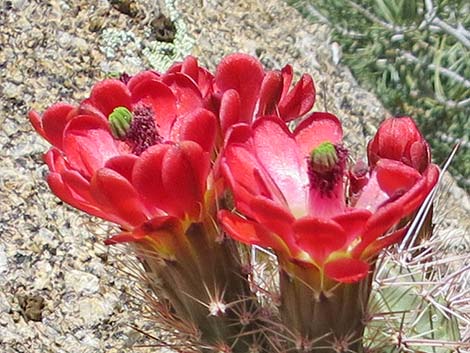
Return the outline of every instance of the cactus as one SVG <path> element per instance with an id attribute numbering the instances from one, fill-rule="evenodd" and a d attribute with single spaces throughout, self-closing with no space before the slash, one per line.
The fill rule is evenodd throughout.
<path id="1" fill-rule="evenodd" d="M 116 223 L 121 231 L 104 241 L 108 245 L 127 243 L 137 260 L 127 272 L 136 274 L 150 314 L 171 340 L 158 336 L 155 344 L 182 352 L 221 353 L 269 352 L 324 353 L 418 350 L 422 352 L 464 348 L 465 332 L 460 337 L 459 324 L 468 324 L 464 307 L 468 304 L 465 286 L 469 264 L 458 267 L 451 262 L 464 256 L 440 260 L 442 238 L 432 234 L 432 204 L 441 169 L 431 161 L 428 145 L 410 117 L 390 118 L 382 123 L 367 149 L 368 163 L 348 164 L 348 151 L 342 144 L 343 129 L 338 118 L 329 113 L 315 112 L 304 118 L 292 132 L 285 124 L 314 105 L 314 81 L 305 74 L 290 92 L 291 67 L 265 73 L 259 61 L 245 54 L 231 54 L 218 67 L 214 77 L 192 57 L 174 65 L 165 75 L 152 71 L 97 82 L 89 98 L 76 107 L 65 103 L 55 104 L 41 116 L 32 110 L 29 116 L 35 130 L 54 145 L 45 158 L 50 169 L 49 184 L 61 199 L 91 214 Z M 262 107 L 260 115 L 269 112 L 280 98 L 279 116 L 250 116 L 255 106 Z M 213 109 L 220 98 L 220 120 L 201 104 Z M 258 98 L 247 86 L 249 81 L 261 90 Z M 253 124 L 236 123 L 240 119 L 253 118 Z M 395 245 L 388 255 L 381 252 Z"/>

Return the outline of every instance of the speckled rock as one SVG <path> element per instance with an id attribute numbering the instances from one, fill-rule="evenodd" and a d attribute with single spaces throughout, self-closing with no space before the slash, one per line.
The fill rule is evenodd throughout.
<path id="1" fill-rule="evenodd" d="M 365 142 L 387 113 L 374 96 L 359 87 L 347 69 L 339 64 L 337 45 L 329 42 L 329 28 L 307 23 L 295 11 L 279 0 L 253 1 L 249 0 L 225 1 L 221 0 L 181 1 L 175 4 L 169 0 L 156 2 L 148 0 L 137 2 L 136 15 L 132 18 L 120 12 L 106 0 L 73 2 L 60 0 L 34 1 L 15 0 L 0 2 L 0 78 L 1 83 L 0 129 L 0 218 L 0 352 L 11 353 L 87 353 L 168 352 L 155 348 L 131 348 L 148 341 L 130 326 L 158 333 L 158 328 L 144 318 L 133 280 L 119 270 L 124 265 L 133 260 L 118 249 L 104 247 L 101 240 L 114 231 L 110 226 L 79 212 L 64 204 L 51 193 L 44 180 L 47 170 L 42 161 L 42 155 L 49 145 L 33 132 L 26 116 L 29 109 L 41 111 L 56 101 L 75 102 L 86 97 L 93 83 L 117 71 L 133 73 L 152 65 L 162 69 L 191 52 L 212 69 L 222 56 L 237 50 L 258 56 L 268 68 L 279 68 L 289 62 L 297 73 L 308 72 L 313 75 L 318 90 L 317 109 L 332 111 L 344 121 L 347 143 L 354 156 L 364 153 Z M 451 235 L 452 244 L 457 247 L 468 232 L 469 216 L 468 196 L 452 184 L 439 201 L 449 212 L 438 215 L 443 233 Z M 156 40 L 150 24 L 162 12 L 174 21 L 177 32 L 173 43 L 163 43 Z M 26 298 L 42 298 L 42 302 L 28 315 Z M 446 176 L 446 185 L 453 182 Z M 160 9 L 154 3 L 166 6 Z"/>

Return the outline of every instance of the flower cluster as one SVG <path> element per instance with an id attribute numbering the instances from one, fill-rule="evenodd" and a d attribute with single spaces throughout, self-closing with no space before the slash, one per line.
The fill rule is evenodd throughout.
<path id="1" fill-rule="evenodd" d="M 367 302 L 374 260 L 382 249 L 401 240 L 406 233 L 408 222 L 437 182 L 439 170 L 430 160 L 429 146 L 410 117 L 387 118 L 367 147 L 367 162 L 360 160 L 352 165 L 339 119 L 328 112 L 310 112 L 316 99 L 312 77 L 304 75 L 293 85 L 293 69 L 289 65 L 280 70 L 265 71 L 257 59 L 243 53 L 224 57 L 213 74 L 199 65 L 195 57 L 188 57 L 165 72 L 145 71 L 134 76 L 124 74 L 118 79 L 105 79 L 94 86 L 89 97 L 76 105 L 58 103 L 46 110 L 42 116 L 33 111 L 29 115 L 32 125 L 53 147 L 44 155 L 50 171 L 47 180 L 53 192 L 65 202 L 83 211 L 119 225 L 122 231 L 106 240 L 107 244 L 132 243 L 147 272 L 158 277 L 162 292 L 156 293 L 168 299 L 175 313 L 199 329 L 198 340 L 218 351 L 246 352 L 259 342 L 259 330 L 254 318 L 260 305 L 252 294 L 247 271 L 242 265 L 239 249 L 232 241 L 269 248 L 276 254 L 280 268 L 281 315 L 284 323 L 303 342 L 321 340 L 332 332 L 338 337 L 344 337 L 354 330 L 352 349 L 359 349 L 364 326 L 362 302 Z M 351 306 L 337 323 L 310 316 L 333 317 L 342 306 Z"/>
<path id="2" fill-rule="evenodd" d="M 342 131 L 340 121 L 329 113 L 313 113 L 301 122 L 292 133 L 277 117 L 264 117 L 256 121 L 250 128 L 239 126 L 233 129 L 221 159 L 223 174 L 233 190 L 239 215 L 226 210 L 220 211 L 220 218 L 230 236 L 243 242 L 272 248 L 286 261 L 293 261 L 302 266 L 315 266 L 330 278 L 340 282 L 355 282 L 365 277 L 369 270 L 368 260 L 372 258 L 383 248 L 400 240 L 407 229 L 399 222 L 414 212 L 437 181 L 438 168 L 429 162 L 426 143 L 409 118 L 394 118 L 385 122 L 369 146 L 369 166 L 362 162 L 348 170 L 347 165 L 348 152 L 342 143 Z M 401 139 L 409 137 L 406 142 L 395 140 L 396 130 L 401 130 Z M 420 153 L 407 159 L 416 145 L 420 146 Z M 396 129 L 388 130 L 390 124 L 396 125 Z M 416 164 L 401 161 L 416 160 Z M 395 147 L 398 142 L 404 146 Z"/>
<path id="3" fill-rule="evenodd" d="M 304 74 L 292 88 L 293 71 L 289 65 L 278 71 L 265 71 L 256 59 L 242 54 L 233 54 L 223 59 L 214 74 L 199 66 L 194 56 L 174 65 L 165 74 L 147 70 L 132 77 L 124 75 L 119 79 L 107 79 L 94 86 L 89 97 L 77 106 L 59 103 L 46 110 L 42 116 L 32 111 L 29 118 L 36 130 L 54 146 L 44 157 L 50 169 L 48 182 L 54 193 L 69 204 L 91 214 L 119 224 L 124 231 L 107 242 L 138 241 L 154 230 L 179 222 L 197 222 L 211 208 L 218 179 L 222 177 L 233 193 L 236 210 L 220 210 L 218 216 L 223 227 L 230 236 L 242 242 L 271 248 L 285 261 L 318 268 L 335 281 L 354 282 L 364 277 L 369 270 L 368 261 L 383 248 L 400 240 L 406 228 L 399 222 L 415 211 L 436 182 L 439 169 L 430 162 L 429 147 L 410 118 L 393 118 L 386 120 L 368 146 L 368 164 L 361 161 L 348 167 L 348 152 L 342 141 L 343 132 L 339 121 L 333 114 L 316 112 L 304 117 L 314 105 L 315 93 L 312 77 Z M 292 132 L 285 123 L 303 118 Z"/>
<path id="4" fill-rule="evenodd" d="M 261 115 L 274 112 L 287 121 L 305 113 L 312 107 L 315 95 L 312 79 L 306 74 L 291 90 L 292 70 L 288 65 L 281 71 L 265 71 L 257 60 L 246 55 L 236 54 L 227 57 L 219 66 L 215 75 L 200 67 L 194 57 L 188 57 L 184 62 L 176 64 L 163 74 L 147 70 L 132 77 L 124 75 L 119 79 L 107 79 L 94 85 L 89 98 L 75 106 L 59 103 L 47 109 L 42 116 L 30 111 L 30 120 L 37 131 L 54 146 L 44 157 L 50 169 L 48 182 L 53 192 L 65 202 L 88 213 L 119 224 L 128 234 L 113 239 L 117 241 L 136 239 L 143 233 L 137 228 L 164 223 L 170 218 L 198 220 L 204 212 L 206 192 L 211 188 L 211 161 L 220 148 L 224 133 L 231 126 L 241 122 L 251 122 Z"/>

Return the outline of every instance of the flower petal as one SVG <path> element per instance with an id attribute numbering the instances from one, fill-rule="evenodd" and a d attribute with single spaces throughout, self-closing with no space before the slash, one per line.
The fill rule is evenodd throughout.
<path id="1" fill-rule="evenodd" d="M 315 261 L 320 265 L 324 262 L 331 253 L 340 249 L 346 245 L 347 237 L 345 230 L 337 223 L 331 220 L 311 217 L 306 217 L 298 220 L 294 223 L 293 228 L 295 237 L 300 248 L 310 254 Z"/>
<path id="2" fill-rule="evenodd" d="M 53 145 L 61 149 L 64 129 L 68 122 L 73 116 L 69 115 L 70 112 L 75 109 L 73 106 L 65 103 L 58 103 L 53 105 L 44 112 L 42 118 L 35 112 L 30 112 L 29 115 L 30 120 L 33 126 L 39 134 L 47 140 Z"/>
<path id="3" fill-rule="evenodd" d="M 203 107 L 203 102 L 201 93 L 199 89 L 193 80 L 188 76 L 182 73 L 174 73 L 172 74 L 168 74 L 163 77 L 163 83 L 167 85 L 173 92 L 176 98 L 176 106 L 178 115 L 183 115 L 191 112 L 198 108 Z"/>
<path id="4" fill-rule="evenodd" d="M 315 89 L 311 75 L 304 74 L 291 91 L 289 91 L 287 95 L 280 100 L 279 107 L 280 115 L 285 122 L 290 121 L 304 115 L 313 107 L 315 100 Z"/>
<path id="5" fill-rule="evenodd" d="M 225 149 L 223 158 L 221 164 L 224 175 L 231 185 L 238 201 L 243 201 L 248 204 L 253 197 L 260 196 L 264 196 L 269 198 L 273 198 L 273 192 L 268 186 L 268 178 L 259 162 L 253 154 L 247 147 L 237 144 L 232 144 Z M 247 194 L 248 200 L 244 199 L 239 193 L 239 188 L 243 188 L 247 190 Z"/>
<path id="6" fill-rule="evenodd" d="M 175 217 L 166 215 L 154 217 L 131 231 L 122 232 L 105 240 L 105 245 L 114 245 L 119 243 L 136 242 L 143 240 L 151 236 L 155 240 L 161 236 L 166 238 L 171 237 L 176 232 L 183 232 L 180 220 Z"/>
<path id="7" fill-rule="evenodd" d="M 357 282 L 362 279 L 366 277 L 369 271 L 369 264 L 363 261 L 357 259 L 347 258 L 341 258 L 327 263 L 324 267 L 325 274 L 330 278 L 336 281 L 343 283 L 352 283 Z"/>
<path id="8" fill-rule="evenodd" d="M 106 168 L 102 168 L 96 172 L 91 182 L 91 192 L 96 201 L 106 210 L 118 216 L 121 220 L 121 226 L 126 228 L 138 225 L 147 220 L 147 211 L 139 196 L 134 188 L 129 181 L 116 171 Z"/>
<path id="9" fill-rule="evenodd" d="M 169 136 L 170 128 L 175 120 L 177 111 L 175 95 L 169 87 L 163 83 L 157 80 L 145 80 L 135 86 L 132 91 L 132 100 L 133 104 L 137 104 L 139 101 L 145 103 L 151 106 L 154 113 L 156 122 L 158 126 L 158 133 L 167 140 Z"/>
<path id="10" fill-rule="evenodd" d="M 269 71 L 265 76 L 262 82 L 261 89 L 260 88 L 258 107 L 257 116 L 274 115 L 276 114 L 276 108 L 279 101 L 281 97 L 283 85 L 281 72 L 277 71 Z"/>
<path id="11" fill-rule="evenodd" d="M 361 242 L 354 251 L 355 255 L 359 254 L 368 246 L 380 236 L 386 233 L 396 225 L 403 219 L 409 216 L 419 207 L 436 183 L 439 175 L 439 171 L 436 165 L 430 164 L 423 174 L 423 177 L 409 190 L 404 194 L 395 200 L 389 202 L 378 208 L 376 212 L 370 217 L 366 224 Z"/>
<path id="12" fill-rule="evenodd" d="M 215 141 L 217 129 L 217 119 L 213 113 L 203 108 L 198 108 L 175 120 L 171 133 L 173 141 L 183 141 L 185 140 L 197 142 L 206 152 L 212 152 Z"/>
<path id="13" fill-rule="evenodd" d="M 72 190 L 71 185 L 64 182 L 62 175 L 56 172 L 50 172 L 47 177 L 47 182 L 53 193 L 60 199 L 66 203 L 74 207 L 92 215 L 108 220 L 112 222 L 118 223 L 116 218 L 112 215 L 101 210 L 95 203 L 91 203 L 86 200 L 81 196 Z"/>
<path id="14" fill-rule="evenodd" d="M 128 89 L 132 92 L 139 84 L 145 81 L 156 80 L 161 76 L 156 72 L 152 70 L 148 70 L 139 73 L 132 77 L 131 78 L 127 84 Z"/>
<path id="15" fill-rule="evenodd" d="M 409 228 L 405 227 L 398 230 L 377 239 L 368 246 L 360 255 L 358 254 L 361 258 L 366 260 L 370 257 L 377 255 L 382 249 L 386 248 L 391 245 L 397 243 L 402 240 L 405 235 L 408 229 Z"/>
<path id="16" fill-rule="evenodd" d="M 397 161 L 386 159 L 381 159 L 376 163 L 377 178 L 379 186 L 383 190 L 389 195 L 393 196 L 398 191 L 402 191 L 408 190 L 421 178 L 421 174 L 415 169 Z"/>
<path id="17" fill-rule="evenodd" d="M 251 216 L 257 220 L 261 224 L 284 239 L 285 242 L 290 245 L 294 243 L 292 231 L 292 225 L 295 220 L 294 216 L 288 212 L 285 208 L 273 201 L 263 197 L 257 197 L 252 200 L 250 204 L 251 212 L 252 210 Z"/>
<path id="18" fill-rule="evenodd" d="M 286 97 L 290 88 L 293 78 L 293 70 L 291 65 L 285 65 L 287 66 L 283 67 L 281 71 L 283 80 L 283 89 L 281 97 Z"/>
<path id="19" fill-rule="evenodd" d="M 118 147 L 107 125 L 102 119 L 95 116 L 77 116 L 71 120 L 65 128 L 63 142 L 63 149 L 71 165 L 85 176 L 90 178 L 96 170 L 104 166 L 105 162 L 109 159 L 120 154 Z"/>
<path id="20" fill-rule="evenodd" d="M 253 141 L 257 156 L 259 160 L 278 187 L 287 201 L 290 208 L 294 213 L 306 214 L 307 202 L 307 191 L 305 186 L 308 185 L 308 179 L 307 168 L 304 156 L 300 151 L 295 140 L 283 122 L 275 118 L 264 117 L 257 120 L 253 126 Z"/>
<path id="21" fill-rule="evenodd" d="M 300 123 L 294 131 L 295 138 L 304 156 L 309 156 L 313 149 L 322 143 L 328 141 L 334 144 L 339 144 L 342 142 L 343 134 L 341 124 L 338 118 L 332 114 L 329 113 L 315 112 Z"/>
<path id="22" fill-rule="evenodd" d="M 145 197 L 147 204 L 153 208 L 163 209 L 171 215 L 182 217 L 187 214 L 193 217 L 198 217 L 201 210 L 209 168 L 209 157 L 197 143 L 186 141 L 178 145 L 155 145 L 145 151 L 135 165 L 132 178 L 134 184 L 139 192 Z"/>
<path id="23" fill-rule="evenodd" d="M 126 154 L 110 158 L 105 164 L 105 168 L 111 169 L 117 172 L 130 181 L 132 180 L 132 171 L 136 161 L 139 160 L 137 156 L 133 154 Z"/>
<path id="24" fill-rule="evenodd" d="M 223 133 L 224 133 L 232 126 L 240 122 L 240 99 L 239 95 L 237 91 L 233 89 L 228 89 L 230 90 L 225 91 L 222 97 L 220 105 L 220 112 L 219 112 L 221 128 Z"/>
<path id="25" fill-rule="evenodd" d="M 91 104 L 97 108 L 107 117 L 111 114 L 116 107 L 123 106 L 130 110 L 131 110 L 131 96 L 130 92 L 125 84 L 119 80 L 115 79 L 107 79 L 95 84 L 91 92 L 90 99 Z"/>
<path id="26" fill-rule="evenodd" d="M 218 214 L 218 218 L 224 229 L 228 234 L 232 238 L 243 243 L 251 245 L 258 245 L 264 247 L 268 247 L 280 251 L 289 253 L 288 249 L 281 239 L 263 226 L 258 223 L 243 218 L 226 210 L 221 210 Z"/>
<path id="27" fill-rule="evenodd" d="M 331 219 L 338 223 L 345 231 L 347 240 L 346 241 L 347 246 L 353 242 L 358 236 L 362 235 L 365 225 L 367 221 L 372 215 L 369 211 L 361 209 L 350 209 L 345 213 L 336 216 Z"/>
<path id="28" fill-rule="evenodd" d="M 215 85 L 219 91 L 224 92 L 230 89 L 234 89 L 239 93 L 241 105 L 240 116 L 240 121 L 251 121 L 252 119 L 259 92 L 264 75 L 264 71 L 262 66 L 258 60 L 248 55 L 237 53 L 225 57 L 217 67 L 215 78 Z"/>

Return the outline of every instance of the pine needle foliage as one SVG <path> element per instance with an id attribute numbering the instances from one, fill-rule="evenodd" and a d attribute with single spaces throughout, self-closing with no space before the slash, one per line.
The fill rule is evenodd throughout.
<path id="1" fill-rule="evenodd" d="M 462 149 L 453 162 L 451 170 L 461 186 L 470 191 L 470 2 L 462 0 L 289 0 L 287 1 L 312 21 L 328 23 L 333 29 L 333 39 L 342 45 L 343 62 L 350 67 L 353 73 L 363 86 L 374 91 L 393 115 L 408 115 L 418 120 L 421 129 L 431 143 L 434 157 L 441 163 L 449 153 L 454 143 L 461 142 Z"/>

